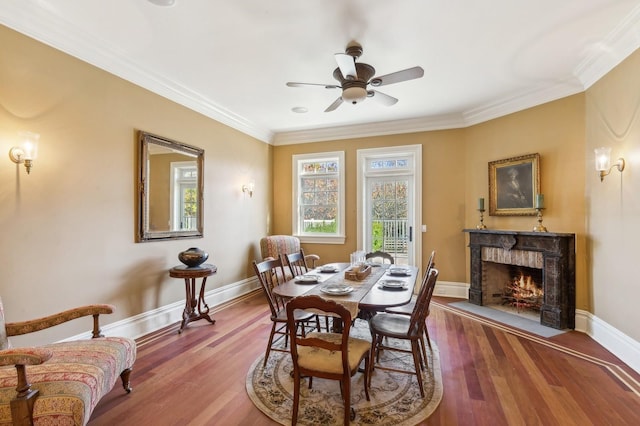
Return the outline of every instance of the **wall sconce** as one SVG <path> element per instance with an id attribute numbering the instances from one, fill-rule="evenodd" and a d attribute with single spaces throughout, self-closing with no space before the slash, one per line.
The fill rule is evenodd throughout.
<path id="1" fill-rule="evenodd" d="M 16 164 L 20 164 L 24 163 L 27 173 L 29 174 L 37 155 L 38 143 L 40 135 L 35 133 L 27 132 L 20 132 L 20 145 L 10 149 L 9 154 L 10 159 Z"/>
<path id="2" fill-rule="evenodd" d="M 242 185 L 242 192 L 244 193 L 248 193 L 250 197 L 252 197 L 255 185 L 253 181 L 252 182 Z"/>
<path id="3" fill-rule="evenodd" d="M 599 171 L 601 182 L 605 179 L 603 178 L 608 175 L 614 167 L 618 169 L 619 173 L 623 171 L 625 166 L 625 161 L 621 156 L 614 165 L 610 166 L 610 161 L 611 147 L 601 147 L 594 150 L 595 154 L 595 167 L 597 171 Z"/>

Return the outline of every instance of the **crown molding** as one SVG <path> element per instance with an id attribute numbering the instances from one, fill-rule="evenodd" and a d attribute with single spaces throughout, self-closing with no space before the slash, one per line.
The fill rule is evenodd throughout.
<path id="1" fill-rule="evenodd" d="M 365 123 L 354 125 L 337 126 L 321 128 L 281 132 L 276 133 L 272 143 L 277 146 L 282 145 L 317 142 L 331 140 L 351 139 L 355 138 L 419 132 L 431 130 L 440 130 L 464 127 L 463 117 L 459 114 L 449 114 L 451 115 L 423 117 L 372 123 Z"/>
<path id="2" fill-rule="evenodd" d="M 588 56 L 575 68 L 574 73 L 580 80 L 585 90 L 591 86 L 640 47 L 640 5 L 638 5 L 632 11 L 599 45 L 599 49 L 595 50 Z"/>
<path id="3" fill-rule="evenodd" d="M 551 86 L 541 86 L 534 89 L 529 89 L 514 95 L 508 96 L 472 109 L 467 110 L 463 114 L 465 125 L 467 127 L 511 114 L 520 111 L 582 92 L 584 89 L 579 80 L 574 78 L 561 82 L 557 83 Z"/>

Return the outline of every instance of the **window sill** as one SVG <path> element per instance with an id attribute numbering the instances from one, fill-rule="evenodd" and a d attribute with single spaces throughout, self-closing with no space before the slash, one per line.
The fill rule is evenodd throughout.
<path id="1" fill-rule="evenodd" d="M 301 243 L 320 244 L 344 244 L 346 236 L 320 236 L 312 235 L 314 236 L 308 235 L 296 235 L 299 239 Z"/>

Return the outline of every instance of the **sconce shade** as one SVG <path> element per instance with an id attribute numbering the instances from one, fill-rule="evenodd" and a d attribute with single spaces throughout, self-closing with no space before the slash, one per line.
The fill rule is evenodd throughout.
<path id="1" fill-rule="evenodd" d="M 625 165 L 625 161 L 621 156 L 612 167 L 610 164 L 611 147 L 601 147 L 594 150 L 595 154 L 595 167 L 599 174 L 601 182 L 605 179 L 603 178 L 608 175 L 614 167 L 620 172 L 624 171 Z"/>
<path id="2" fill-rule="evenodd" d="M 10 149 L 9 156 L 12 161 L 17 164 L 24 164 L 28 174 L 29 174 L 33 165 L 33 161 L 37 158 L 38 150 L 39 134 L 28 132 L 22 132 L 19 134 L 20 138 L 20 145 Z"/>
<path id="3" fill-rule="evenodd" d="M 242 192 L 244 193 L 248 193 L 249 196 L 252 197 L 255 185 L 256 184 L 252 181 L 248 183 L 243 185 L 242 188 Z"/>
<path id="4" fill-rule="evenodd" d="M 610 166 L 610 161 L 611 147 L 601 147 L 594 150 L 595 154 L 595 167 L 596 171 L 604 171 L 609 170 Z"/>

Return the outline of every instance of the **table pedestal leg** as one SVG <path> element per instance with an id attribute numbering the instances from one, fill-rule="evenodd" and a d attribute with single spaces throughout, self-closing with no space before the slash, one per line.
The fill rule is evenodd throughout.
<path id="1" fill-rule="evenodd" d="M 201 285 L 199 294 L 196 299 L 196 278 L 185 278 L 185 292 L 186 296 L 185 307 L 183 312 L 181 326 L 178 332 L 181 333 L 188 323 L 201 319 L 205 319 L 213 325 L 216 321 L 209 316 L 209 308 L 204 299 L 204 290 L 207 277 L 204 277 Z"/>

